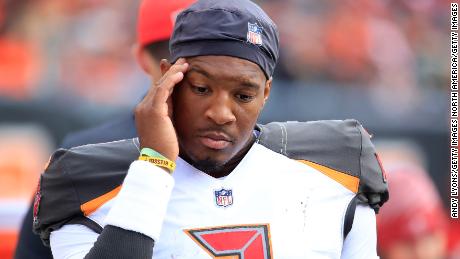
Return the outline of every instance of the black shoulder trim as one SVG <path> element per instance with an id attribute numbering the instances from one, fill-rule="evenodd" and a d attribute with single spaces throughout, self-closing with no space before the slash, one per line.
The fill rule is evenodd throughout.
<path id="1" fill-rule="evenodd" d="M 65 224 L 76 224 L 83 225 L 87 227 L 92 230 L 98 234 L 101 234 L 103 229 L 99 224 L 87 217 L 80 215 L 78 216 L 73 218 Z"/>
<path id="2" fill-rule="evenodd" d="M 344 221 L 343 238 L 345 239 L 351 230 L 353 225 L 355 212 L 356 211 L 356 207 L 359 199 L 357 194 L 350 202 L 348 205 L 345 215 Z"/>

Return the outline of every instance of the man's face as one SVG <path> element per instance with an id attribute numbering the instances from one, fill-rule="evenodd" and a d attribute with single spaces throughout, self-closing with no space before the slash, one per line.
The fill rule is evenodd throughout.
<path id="1" fill-rule="evenodd" d="M 204 171 L 218 170 L 247 145 L 251 139 L 256 121 L 270 92 L 271 80 L 267 81 L 263 72 L 259 66 L 249 61 L 239 58 L 224 56 L 200 56 L 187 59 L 189 69 L 180 85 L 176 86 L 173 95 L 173 119 L 179 142 L 181 155 L 193 163 L 195 167 Z"/>

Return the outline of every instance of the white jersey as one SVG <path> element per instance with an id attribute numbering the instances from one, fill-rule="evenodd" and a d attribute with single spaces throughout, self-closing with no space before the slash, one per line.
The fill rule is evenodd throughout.
<path id="1" fill-rule="evenodd" d="M 119 194 L 87 216 L 102 226 L 108 224 L 140 232 L 155 239 L 153 255 L 154 259 L 187 258 L 205 259 L 216 258 L 244 258 L 248 259 L 267 258 L 378 258 L 376 254 L 376 228 L 374 211 L 366 206 L 357 206 L 353 227 L 347 238 L 343 240 L 344 217 L 349 203 L 355 194 L 340 184 L 309 166 L 276 153 L 258 144 L 254 144 L 241 162 L 227 177 L 216 179 L 198 170 L 179 157 L 175 171 L 171 178 L 164 170 L 144 161 L 133 162 Z M 51 246 L 55 258 L 82 258 L 90 250 L 99 235 L 82 225 L 66 225 L 60 229 L 51 233 Z M 158 198 L 148 198 L 158 196 L 158 190 L 146 190 L 145 186 L 156 186 L 159 184 L 170 192 Z M 140 198 L 142 202 L 132 201 L 133 197 Z"/>

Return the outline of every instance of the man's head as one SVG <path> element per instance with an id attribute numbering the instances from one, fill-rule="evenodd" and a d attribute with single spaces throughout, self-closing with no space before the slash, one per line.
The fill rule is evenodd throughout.
<path id="1" fill-rule="evenodd" d="M 172 33 L 176 17 L 179 13 L 193 3 L 196 0 L 170 0 L 166 1 L 152 0 L 143 0 L 140 4 L 139 8 L 137 26 L 137 43 L 134 49 L 137 60 L 142 69 L 156 81 L 161 77 L 159 63 L 162 58 L 169 58 L 169 39 Z"/>
<path id="2" fill-rule="evenodd" d="M 176 87 L 173 94 L 174 108 L 174 122 L 179 140 L 181 156 L 187 159 L 200 169 L 206 171 L 217 171 L 244 150 L 252 139 L 253 130 L 258 117 L 270 93 L 271 79 L 278 57 L 278 32 L 274 23 L 256 4 L 246 0 L 207 0 L 199 1 L 178 15 L 170 43 L 171 61 L 175 62 L 178 58 L 185 58 L 189 64 L 189 69 L 180 85 Z M 161 64 L 163 73 L 171 66 L 167 61 L 163 60 Z"/>

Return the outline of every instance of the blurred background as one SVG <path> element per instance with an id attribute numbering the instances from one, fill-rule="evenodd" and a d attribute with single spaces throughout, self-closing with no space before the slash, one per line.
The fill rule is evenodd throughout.
<path id="1" fill-rule="evenodd" d="M 391 183 L 403 183 L 400 191 L 390 189 L 390 201 L 387 214 L 384 207 L 378 217 L 383 226 L 406 226 L 404 233 L 393 233 L 390 239 L 402 242 L 386 242 L 379 239 L 382 258 L 423 258 L 419 257 L 398 257 L 392 249 L 395 245 L 400 255 L 428 247 L 443 254 L 441 258 L 460 258 L 460 222 L 448 219 L 449 197 L 449 146 L 448 142 L 450 74 L 450 3 L 442 0 L 270 0 L 256 1 L 273 19 L 280 29 L 281 59 L 275 74 L 271 97 L 259 122 L 296 120 L 344 119 L 357 118 L 373 136 L 373 140 L 382 151 L 382 159 Z M 131 50 L 136 38 L 135 27 L 139 0 L 85 0 L 73 1 L 51 0 L 0 0 L 0 258 L 9 258 L 9 247 L 14 247 L 19 226 L 33 194 L 38 178 L 48 158 L 67 133 L 96 125 L 130 112 L 149 86 L 149 80 L 136 63 Z M 400 215 L 410 210 L 410 218 Z M 419 245 L 416 237 L 426 237 Z M 406 184 L 420 178 L 421 183 Z M 421 215 L 416 221 L 412 215 Z"/>

